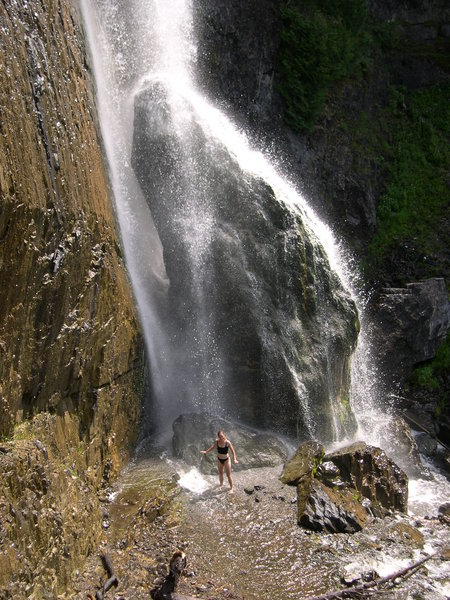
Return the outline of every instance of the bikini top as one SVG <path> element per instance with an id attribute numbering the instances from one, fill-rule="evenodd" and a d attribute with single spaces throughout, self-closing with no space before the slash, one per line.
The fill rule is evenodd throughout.
<path id="1" fill-rule="evenodd" d="M 228 441 L 226 441 L 224 447 L 220 447 L 217 443 L 217 450 L 218 454 L 220 454 L 224 455 L 228 454 Z"/>

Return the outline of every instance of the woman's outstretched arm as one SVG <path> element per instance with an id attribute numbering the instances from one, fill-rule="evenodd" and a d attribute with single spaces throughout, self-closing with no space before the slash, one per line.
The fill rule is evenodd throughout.
<path id="1" fill-rule="evenodd" d="M 236 463 L 240 462 L 237 460 L 235 451 L 233 446 L 231 442 L 228 439 L 228 445 L 231 450 L 233 455 L 233 459 L 235 463 Z"/>
<path id="2" fill-rule="evenodd" d="M 203 454 L 205 454 L 213 450 L 214 450 L 214 449 L 217 445 L 217 439 L 212 446 L 206 450 L 201 450 L 200 452 Z"/>

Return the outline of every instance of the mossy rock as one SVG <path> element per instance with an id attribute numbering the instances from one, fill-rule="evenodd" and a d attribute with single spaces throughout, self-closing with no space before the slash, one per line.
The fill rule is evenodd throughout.
<path id="1" fill-rule="evenodd" d="M 283 471 L 280 477 L 282 483 L 290 485 L 298 485 L 300 480 L 313 477 L 318 466 L 321 462 L 325 453 L 324 447 L 319 443 L 315 441 L 309 441 L 300 446 L 293 457 L 285 464 Z"/>

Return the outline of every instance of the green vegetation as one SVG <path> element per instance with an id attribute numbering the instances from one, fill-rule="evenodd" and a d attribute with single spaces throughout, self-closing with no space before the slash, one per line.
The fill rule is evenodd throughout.
<path id="1" fill-rule="evenodd" d="M 280 81 L 279 90 L 285 105 L 285 121 L 294 130 L 310 131 L 322 109 L 330 86 L 337 81 L 345 77 L 357 77 L 368 70 L 370 62 L 369 55 L 371 36 L 366 25 L 367 14 L 364 0 L 299 0 L 283 3 L 281 7 L 282 29 L 280 51 Z"/>
<path id="2" fill-rule="evenodd" d="M 450 373 L 450 336 L 448 336 L 446 340 L 437 351 L 435 356 L 431 361 L 424 365 L 416 367 L 411 377 L 411 384 L 416 388 L 421 388 L 430 391 L 439 389 L 440 385 L 440 379 L 446 376 Z"/>
<path id="3" fill-rule="evenodd" d="M 436 226 L 448 212 L 449 199 L 447 178 L 450 166 L 450 154 L 448 142 L 450 130 L 450 109 L 448 101 L 448 87 L 435 86 L 408 93 L 405 89 L 392 89 L 390 106 L 381 111 L 377 122 L 389 124 L 390 143 L 380 149 L 387 171 L 387 187 L 378 205 L 377 230 L 370 243 L 366 267 L 378 268 L 387 254 L 395 247 L 409 242 L 413 245 L 416 255 L 427 257 L 448 244 L 448 233 L 444 229 L 441 233 L 447 239 L 442 239 Z M 431 269 L 426 275 L 434 275 Z"/>
<path id="4" fill-rule="evenodd" d="M 415 368 L 411 376 L 409 383 L 413 390 L 415 391 L 432 393 L 437 402 L 436 404 L 435 415 L 439 421 L 440 414 L 447 408 L 449 401 L 449 396 L 448 379 L 450 371 L 450 334 L 437 351 L 435 356 L 432 360 L 425 364 Z"/>
<path id="5" fill-rule="evenodd" d="M 448 85 L 436 85 L 408 90 L 399 86 L 391 88 L 389 102 L 383 89 L 372 106 L 366 105 L 366 112 L 350 114 L 339 111 L 339 82 L 344 80 L 355 87 L 362 85 L 362 76 L 371 78 L 373 63 L 386 70 L 386 81 L 389 81 L 388 65 L 393 56 L 399 62 L 403 57 L 426 58 L 442 68 L 448 68 L 448 53 L 444 52 L 445 39 L 438 37 L 431 45 L 406 37 L 398 23 L 375 23 L 368 16 L 364 0 L 286 0 L 281 4 L 282 28 L 279 60 L 279 90 L 284 102 L 286 123 L 295 131 L 310 132 L 333 91 L 338 101 L 338 109 L 329 101 L 332 134 L 347 140 L 352 151 L 355 174 L 371 180 L 376 172 L 382 193 L 377 208 L 377 230 L 370 243 L 362 266 L 368 280 L 376 280 L 395 273 L 396 283 L 402 285 L 413 273 L 416 278 L 439 276 L 447 277 L 448 263 L 444 249 L 450 247 L 448 196 L 450 107 Z"/>

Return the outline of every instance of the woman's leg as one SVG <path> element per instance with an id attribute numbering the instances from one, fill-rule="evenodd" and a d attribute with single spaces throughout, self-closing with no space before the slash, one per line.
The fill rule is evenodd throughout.
<path id="1" fill-rule="evenodd" d="M 220 487 L 221 486 L 223 485 L 224 475 L 224 465 L 218 459 L 217 461 L 219 476 Z M 229 462 L 228 460 L 227 462 Z"/>
<path id="2" fill-rule="evenodd" d="M 230 491 L 233 491 L 233 482 L 231 474 L 231 461 L 229 458 L 224 465 L 226 474 L 230 485 Z"/>

